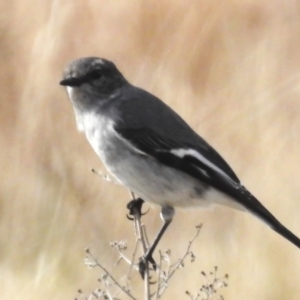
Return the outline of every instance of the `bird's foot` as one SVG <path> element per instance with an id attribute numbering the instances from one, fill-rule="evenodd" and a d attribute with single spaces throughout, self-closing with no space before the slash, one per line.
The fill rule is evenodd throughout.
<path id="1" fill-rule="evenodd" d="M 139 272 L 143 280 L 145 277 L 146 268 L 150 263 L 152 266 L 152 268 L 155 272 L 157 268 L 157 265 L 151 254 L 147 254 L 140 258 L 138 265 L 139 269 Z"/>
<path id="2" fill-rule="evenodd" d="M 142 212 L 142 206 L 144 202 L 144 200 L 140 198 L 139 198 L 131 200 L 127 205 L 127 209 L 129 210 L 129 215 L 127 215 L 127 218 L 130 220 L 134 220 L 133 216 L 134 217 L 135 216 L 139 218 L 143 215 L 145 215 Z"/>

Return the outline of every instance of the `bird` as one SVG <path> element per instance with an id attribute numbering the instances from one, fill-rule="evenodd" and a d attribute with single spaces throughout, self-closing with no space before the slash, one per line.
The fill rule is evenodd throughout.
<path id="1" fill-rule="evenodd" d="M 118 181 L 143 200 L 160 206 L 163 225 L 153 243 L 149 248 L 144 258 L 153 262 L 152 255 L 159 240 L 172 221 L 175 214 L 175 208 L 186 207 L 196 208 L 209 206 L 213 204 L 220 204 L 251 213 L 261 220 L 276 232 L 300 249 L 300 239 L 281 223 L 241 182 L 233 170 L 220 154 L 201 137 L 171 108 L 157 97 L 143 89 L 133 85 L 125 78 L 112 61 L 97 57 L 83 57 L 73 61 L 66 66 L 60 84 L 66 88 L 68 96 L 73 106 L 78 130 L 83 132 L 94 150 L 108 170 Z"/>

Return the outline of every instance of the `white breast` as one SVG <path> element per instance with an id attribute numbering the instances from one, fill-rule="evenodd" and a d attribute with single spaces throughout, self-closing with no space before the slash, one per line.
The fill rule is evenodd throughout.
<path id="1" fill-rule="evenodd" d="M 81 117 L 80 124 L 83 128 L 83 130 L 89 142 L 94 150 L 100 157 L 103 162 L 106 163 L 106 157 L 108 152 L 111 145 L 111 140 L 113 137 L 114 130 L 113 129 L 114 122 L 112 120 L 95 113 L 86 113 Z"/>

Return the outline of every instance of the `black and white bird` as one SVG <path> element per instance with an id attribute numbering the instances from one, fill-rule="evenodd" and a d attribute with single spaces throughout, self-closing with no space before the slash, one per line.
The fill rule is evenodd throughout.
<path id="1" fill-rule="evenodd" d="M 162 206 L 161 215 L 164 222 L 160 237 L 172 220 L 175 212 L 174 207 L 203 207 L 214 203 L 227 205 L 234 208 L 247 211 L 259 218 L 274 230 L 300 249 L 300 239 L 284 226 L 244 187 L 232 169 L 220 155 L 185 122 L 181 117 L 162 101 L 148 92 L 129 83 L 111 61 L 95 57 L 79 58 L 72 62 L 66 67 L 61 85 L 66 86 L 68 95 L 74 108 L 78 129 L 84 132 L 91 145 L 111 174 L 126 187 L 144 200 Z M 148 256 L 151 256 L 158 240 L 148 252 Z"/>

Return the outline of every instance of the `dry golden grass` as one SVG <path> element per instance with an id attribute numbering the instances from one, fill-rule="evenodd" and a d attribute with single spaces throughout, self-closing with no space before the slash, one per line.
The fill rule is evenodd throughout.
<path id="1" fill-rule="evenodd" d="M 83 248 L 89 246 L 108 267 L 116 260 L 107 244 L 116 239 L 131 239 L 131 224 L 125 217 L 128 193 L 125 189 L 104 182 L 90 172 L 91 167 L 104 169 L 82 135 L 77 133 L 72 109 L 65 92 L 58 84 L 64 66 L 76 57 L 95 55 L 113 60 L 131 82 L 144 88 L 160 97 L 177 111 L 229 161 L 248 188 L 292 231 L 300 236 L 300 90 L 299 86 L 300 54 L 300 1 L 228 1 L 151 1 L 36 1 L 1 1 L 0 96 L 1 147 L 0 214 L 0 294 L 1 299 L 73 299 L 78 288 L 91 289 L 96 287 L 97 272 L 87 270 L 83 265 Z M 215 264 L 230 275 L 230 286 L 224 293 L 225 299 L 281 299 L 299 300 L 300 251 L 250 215 L 223 208 L 218 208 L 213 211 L 179 211 L 171 227 L 160 246 L 172 248 L 175 257 L 184 251 L 189 237 L 195 232 L 193 226 L 203 221 L 204 227 L 196 246 L 197 262 L 185 274 L 185 281 L 178 273 L 164 299 L 183 299 L 186 288 L 193 292 L 200 284 L 200 270 L 210 270 Z M 159 226 L 158 208 L 153 208 L 147 218 L 150 235 L 154 235 Z"/>

